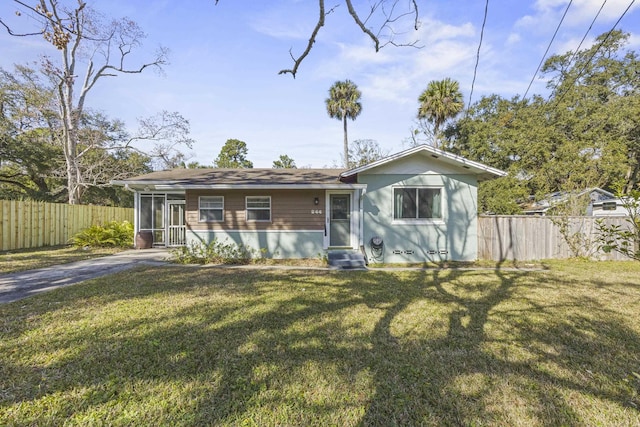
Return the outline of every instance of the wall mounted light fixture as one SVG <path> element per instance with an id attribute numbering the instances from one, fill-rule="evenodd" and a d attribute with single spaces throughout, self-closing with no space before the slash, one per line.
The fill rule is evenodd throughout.
<path id="1" fill-rule="evenodd" d="M 316 197 L 314 199 L 314 205 L 318 205 L 319 203 L 319 199 L 320 198 Z"/>

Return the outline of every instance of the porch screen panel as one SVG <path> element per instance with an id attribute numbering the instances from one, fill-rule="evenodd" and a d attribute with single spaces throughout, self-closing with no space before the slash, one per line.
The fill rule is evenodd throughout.
<path id="1" fill-rule="evenodd" d="M 155 194 L 140 195 L 139 220 L 139 229 L 145 231 L 151 231 L 153 234 L 153 240 L 154 244 L 163 244 L 165 241 L 165 195 Z"/>
<path id="2" fill-rule="evenodd" d="M 154 216 L 154 243 L 165 243 L 165 229 L 164 231 L 165 225 L 164 219 L 165 217 L 165 196 L 159 197 L 155 196 L 154 199 L 154 206 L 153 210 Z"/>
<path id="3" fill-rule="evenodd" d="M 139 228 L 148 230 L 153 229 L 153 196 L 141 196 L 140 201 L 140 207 L 139 212 L 140 224 Z"/>

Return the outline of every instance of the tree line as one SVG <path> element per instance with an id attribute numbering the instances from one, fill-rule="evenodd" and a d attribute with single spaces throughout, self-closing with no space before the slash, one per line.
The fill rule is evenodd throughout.
<path id="1" fill-rule="evenodd" d="M 192 146 L 189 122 L 177 112 L 162 111 L 140 120 L 135 131 L 128 130 L 122 121 L 86 107 L 96 84 L 119 75 L 141 73 L 152 68 L 161 69 L 167 64 L 167 50 L 162 47 L 139 62 L 132 61 L 131 53 L 142 46 L 145 36 L 136 23 L 124 18 L 106 23 L 84 0 L 69 8 L 62 2 L 39 0 L 32 3 L 16 2 L 40 29 L 34 33 L 16 31 L 0 18 L 0 22 L 13 36 L 41 35 L 51 45 L 51 52 L 34 65 L 16 65 L 13 70 L 0 70 L 0 198 L 122 205 L 131 203 L 130 193 L 110 186 L 109 182 L 161 168 L 204 166 L 188 160 L 182 150 Z M 407 138 L 410 144 L 429 143 L 437 147 L 509 172 L 509 176 L 481 184 L 479 192 L 479 211 L 510 214 L 520 212 L 523 200 L 557 191 L 566 192 L 593 187 L 630 192 L 638 187 L 640 175 L 640 67 L 637 52 L 628 49 L 629 35 L 619 30 L 599 35 L 592 47 L 549 57 L 540 71 L 547 82 L 548 95 L 528 98 L 487 95 L 465 108 L 458 82 L 448 78 L 431 81 L 418 97 L 417 126 Z M 354 82 L 346 80 L 332 84 L 325 105 L 329 116 L 343 122 L 342 167 L 356 167 L 388 155 L 374 139 L 348 141 L 347 119 L 355 120 L 362 111 L 361 93 Z M 246 142 L 229 138 L 212 165 L 216 167 L 254 167 L 247 157 Z M 284 153 L 272 163 L 274 168 L 296 167 L 295 160 Z M 151 142 L 151 148 L 141 149 L 143 142 Z"/>
<path id="2" fill-rule="evenodd" d="M 630 35 L 619 30 L 599 35 L 591 47 L 575 52 L 571 51 L 549 57 L 541 68 L 542 78 L 546 79 L 548 96 L 536 95 L 526 100 L 518 95 L 508 99 L 495 94 L 485 96 L 465 109 L 458 82 L 449 78 L 429 82 L 426 89 L 418 95 L 417 125 L 407 140 L 412 146 L 424 143 L 509 172 L 509 176 L 481 183 L 479 187 L 479 213 L 516 214 L 533 199 L 539 199 L 556 192 L 574 194 L 596 187 L 627 195 L 639 189 L 640 171 L 640 62 L 637 52 L 627 49 Z M 346 167 L 359 166 L 358 159 L 349 159 L 346 118 L 354 120 L 362 110 L 359 91 L 354 83 L 348 80 L 335 83 L 326 102 L 329 115 L 342 120 L 344 129 L 344 158 Z M 566 214 L 584 215 L 584 206 L 578 203 L 575 210 Z M 375 160 L 385 154 L 379 151 L 378 156 L 368 157 L 367 161 Z"/>
<path id="3" fill-rule="evenodd" d="M 517 96 L 508 99 L 495 95 L 484 96 L 468 108 L 462 116 L 448 125 L 443 135 L 443 143 L 446 150 L 509 172 L 509 176 L 484 183 L 479 190 L 479 211 L 507 214 L 520 213 L 522 201 L 533 195 L 539 198 L 548 193 L 559 192 L 571 193 L 589 188 L 598 187 L 627 194 L 638 187 L 640 176 L 640 62 L 637 52 L 627 49 L 630 35 L 619 30 L 600 35 L 591 48 L 550 56 L 541 68 L 542 76 L 547 80 L 548 97 L 537 95 L 528 100 Z"/>

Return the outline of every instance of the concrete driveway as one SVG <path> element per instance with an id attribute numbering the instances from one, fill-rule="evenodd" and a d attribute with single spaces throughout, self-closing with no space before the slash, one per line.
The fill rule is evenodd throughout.
<path id="1" fill-rule="evenodd" d="M 141 265 L 161 265 L 167 263 L 170 256 L 169 250 L 163 249 L 152 249 L 138 250 L 132 249 L 113 255 L 28 271 L 0 275 L 0 304 L 19 300 L 39 293 L 74 284 L 87 280 L 126 270 Z"/>

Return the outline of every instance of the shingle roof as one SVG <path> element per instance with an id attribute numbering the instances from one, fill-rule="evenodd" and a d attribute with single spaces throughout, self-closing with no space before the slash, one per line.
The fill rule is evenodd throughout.
<path id="1" fill-rule="evenodd" d="M 465 169 L 469 173 L 476 175 L 480 181 L 508 175 L 507 173 L 496 168 L 491 167 L 475 161 L 470 160 L 452 153 L 444 151 L 428 145 L 419 145 L 362 166 L 346 171 L 341 174 L 342 179 L 346 179 L 394 161 L 410 156 L 417 155 L 421 155 L 436 159 L 444 163 Z"/>
<path id="2" fill-rule="evenodd" d="M 265 168 L 247 169 L 226 169 L 210 168 L 208 169 L 178 169 L 159 171 L 122 180 L 114 181 L 114 184 L 134 186 L 171 186 L 175 188 L 187 188 L 232 186 L 236 188 L 244 186 L 285 186 L 342 185 L 339 178 L 344 169 L 269 169 Z"/>

